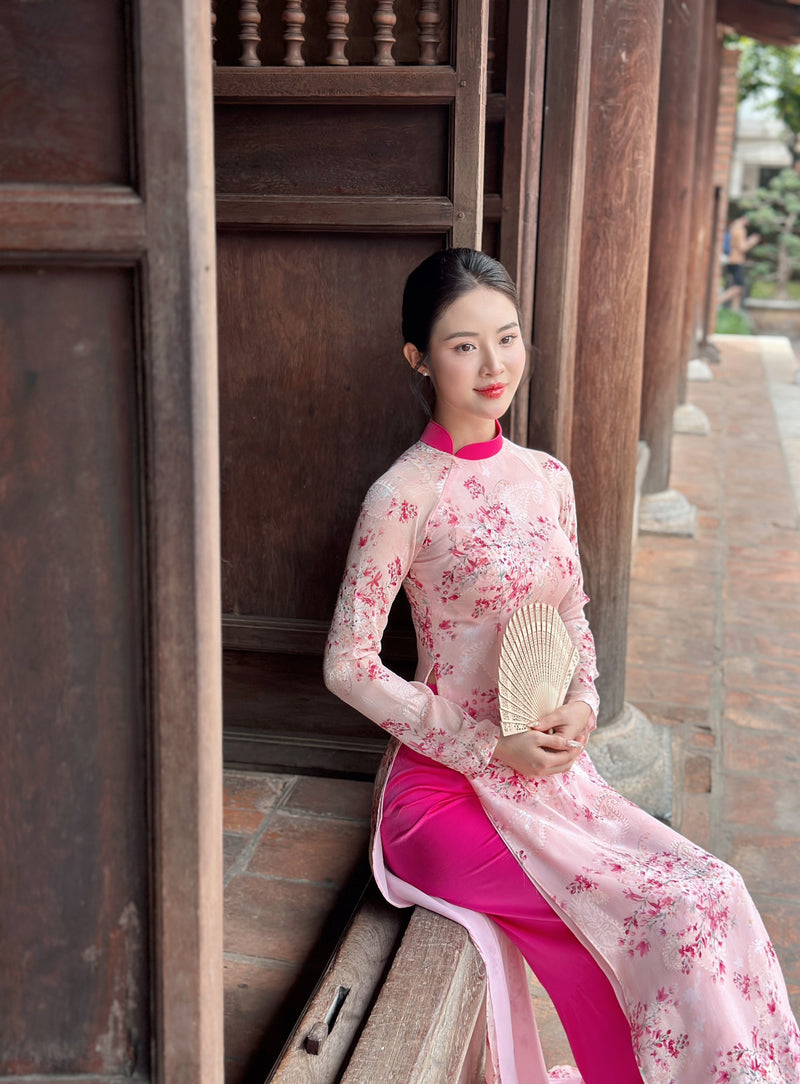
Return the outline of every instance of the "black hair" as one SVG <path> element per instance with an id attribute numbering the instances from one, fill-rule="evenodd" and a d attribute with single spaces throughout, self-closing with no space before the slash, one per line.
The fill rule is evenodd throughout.
<path id="1" fill-rule="evenodd" d="M 423 357 L 427 354 L 434 325 L 444 311 L 461 296 L 479 286 L 495 289 L 504 294 L 512 301 L 519 316 L 519 301 L 516 287 L 502 264 L 484 253 L 470 248 L 452 248 L 435 253 L 427 258 L 409 275 L 405 285 L 402 307 L 402 330 L 405 342 L 413 343 Z"/>

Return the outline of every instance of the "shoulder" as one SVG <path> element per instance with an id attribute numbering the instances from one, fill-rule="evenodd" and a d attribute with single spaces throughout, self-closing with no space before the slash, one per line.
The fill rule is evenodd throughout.
<path id="1" fill-rule="evenodd" d="M 572 490 L 572 482 L 570 473 L 566 465 L 555 457 L 546 452 L 517 445 L 510 441 L 506 441 L 505 446 L 510 454 L 521 463 L 544 478 L 554 489 L 566 492 Z"/>
<path id="2" fill-rule="evenodd" d="M 422 442 L 418 442 L 405 452 L 370 486 L 363 503 L 363 512 L 368 515 L 388 520 L 395 520 L 403 523 L 427 519 L 440 497 L 449 471 L 449 463 Z"/>

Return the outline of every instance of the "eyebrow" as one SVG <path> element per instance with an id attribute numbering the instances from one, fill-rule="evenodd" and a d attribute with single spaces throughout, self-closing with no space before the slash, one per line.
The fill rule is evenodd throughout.
<path id="1" fill-rule="evenodd" d="M 446 337 L 443 341 L 445 342 L 455 338 L 464 337 L 478 337 L 480 333 L 473 331 L 458 331 Z M 497 333 L 498 333 L 518 327 L 518 323 L 516 320 L 497 329 Z"/>

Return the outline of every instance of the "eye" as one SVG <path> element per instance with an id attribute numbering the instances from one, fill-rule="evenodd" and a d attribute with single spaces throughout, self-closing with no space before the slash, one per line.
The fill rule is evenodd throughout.
<path id="1" fill-rule="evenodd" d="M 501 345 L 510 345 L 517 339 L 517 335 L 513 333 L 509 333 L 500 340 Z"/>
<path id="2" fill-rule="evenodd" d="M 454 348 L 456 352 L 465 353 L 463 354 L 469 353 L 475 350 L 474 344 L 467 342 L 458 344 L 455 348 Z"/>

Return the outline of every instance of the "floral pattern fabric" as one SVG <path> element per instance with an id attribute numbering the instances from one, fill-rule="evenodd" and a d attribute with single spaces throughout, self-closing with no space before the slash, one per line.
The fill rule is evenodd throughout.
<path id="1" fill-rule="evenodd" d="M 499 731 L 497 676 L 501 634 L 514 611 L 528 601 L 556 606 L 581 657 L 566 700 L 583 700 L 597 711 L 595 648 L 584 614 L 585 597 L 578 553 L 572 483 L 565 466 L 547 455 L 500 440 L 485 458 L 462 458 L 423 441 L 413 446 L 369 489 L 354 534 L 326 650 L 325 675 L 329 688 L 405 745 L 467 776 L 497 830 L 531 880 L 603 966 L 630 1021 L 637 1060 L 645 1084 L 789 1084 L 800 1081 L 800 1038 L 772 945 L 738 873 L 639 809 L 607 785 L 584 752 L 569 773 L 531 780 L 491 759 Z M 376 879 L 390 901 L 401 905 L 421 902 L 466 924 L 486 961 L 490 999 L 488 1080 L 525 1084 L 581 1079 L 575 1070 L 562 1067 L 546 1073 L 536 1035 L 520 1038 L 528 1018 L 511 1020 L 507 1006 L 528 995 L 514 947 L 497 939 L 487 919 L 428 898 L 385 871 L 377 830 L 372 853 Z M 407 682 L 383 666 L 379 648 L 390 605 L 402 585 L 409 599 L 417 636 L 418 666 L 414 681 Z M 378 814 L 382 787 L 397 746 L 392 742 L 377 782 Z"/>

